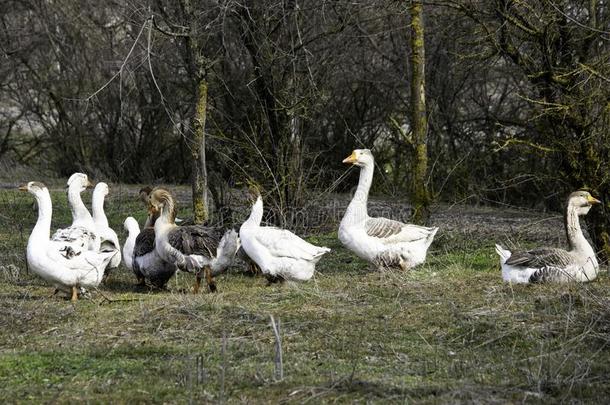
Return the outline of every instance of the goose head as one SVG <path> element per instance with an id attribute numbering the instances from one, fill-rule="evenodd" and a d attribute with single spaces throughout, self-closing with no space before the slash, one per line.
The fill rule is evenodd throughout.
<path id="1" fill-rule="evenodd" d="M 254 204 L 261 196 L 260 188 L 257 184 L 251 183 L 248 187 L 247 196 L 250 203 Z"/>
<path id="2" fill-rule="evenodd" d="M 145 186 L 139 190 L 138 197 L 140 200 L 144 202 L 144 204 L 148 205 L 149 196 L 153 189 L 153 188 L 149 186 Z"/>
<path id="3" fill-rule="evenodd" d="M 585 191 L 577 191 L 570 194 L 568 198 L 568 209 L 575 209 L 578 215 L 582 216 L 587 214 L 593 205 L 600 204 L 601 201 L 593 197 L 589 192 Z"/>
<path id="4" fill-rule="evenodd" d="M 94 189 L 93 190 L 94 194 L 97 190 L 97 192 L 103 194 L 101 195 L 107 196 L 110 191 L 110 187 L 108 187 L 108 184 L 107 184 L 102 181 L 102 182 L 97 183 Z"/>
<path id="5" fill-rule="evenodd" d="M 32 194 L 37 197 L 38 197 L 45 193 L 49 193 L 47 187 L 43 183 L 34 181 L 31 181 L 26 184 L 20 186 L 18 190 L 25 191 L 26 191 Z"/>
<path id="6" fill-rule="evenodd" d="M 345 163 L 352 164 L 360 167 L 374 165 L 374 157 L 369 149 L 357 149 L 353 150 L 352 154 L 346 158 L 341 162 Z"/>
<path id="7" fill-rule="evenodd" d="M 165 216 L 171 223 L 175 223 L 176 213 L 177 209 L 175 199 L 169 190 L 159 187 L 153 189 L 149 195 L 148 202 L 148 209 L 149 213 L 152 217 L 161 216 Z"/>
<path id="8" fill-rule="evenodd" d="M 104 197 L 108 195 L 110 190 L 108 185 L 104 182 L 99 182 L 95 187 L 93 193 L 95 195 L 99 195 L 97 194 L 104 196 Z"/>
<path id="9" fill-rule="evenodd" d="M 93 185 L 86 174 L 80 173 L 75 173 L 68 178 L 67 186 L 69 190 L 75 190 L 80 193 L 89 187 L 92 187 Z"/>
<path id="10" fill-rule="evenodd" d="M 125 230 L 130 234 L 134 233 L 139 232 L 139 225 L 135 218 L 131 217 L 127 217 L 124 221 L 123 225 Z"/>
<path id="11" fill-rule="evenodd" d="M 149 205 L 149 197 L 153 189 L 152 187 L 147 186 L 140 189 L 138 195 L 138 199 L 144 203 L 148 210 L 149 215 L 147 220 L 145 226 L 153 226 L 159 215 L 159 211 L 151 212 Z"/>

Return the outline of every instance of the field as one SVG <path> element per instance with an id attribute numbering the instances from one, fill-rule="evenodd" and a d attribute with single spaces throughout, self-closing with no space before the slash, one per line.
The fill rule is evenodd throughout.
<path id="1" fill-rule="evenodd" d="M 317 403 L 321 402 L 494 403 L 521 402 L 606 402 L 610 392 L 610 284 L 604 268 L 597 281 L 586 285 L 511 285 L 502 283 L 493 243 L 499 241 L 507 245 L 530 246 L 542 242 L 563 246 L 563 233 L 560 215 L 512 209 L 498 209 L 443 205 L 434 208 L 434 224 L 441 227 L 426 264 L 408 273 L 375 271 L 340 246 L 332 223 L 308 240 L 334 249 L 320 263 L 314 280 L 308 283 L 267 286 L 264 279 L 244 275 L 238 266 L 218 279 L 219 293 L 190 294 L 193 277 L 181 273 L 169 284 L 169 292 L 135 288 L 135 278 L 122 266 L 99 290 L 73 304 L 60 296 L 49 297 L 53 288 L 27 271 L 24 258 L 28 235 L 36 219 L 32 196 L 9 188 L 0 191 L 0 306 L 0 398 L 9 403 L 61 403 L 86 401 L 96 403 L 275 402 Z M 124 241 L 123 220 L 129 214 L 141 221 L 146 213 L 135 198 L 137 187 L 113 186 L 107 208 L 111 224 Z M 63 186 L 53 187 L 54 228 L 70 222 Z M 270 317 L 278 322 L 283 366 L 276 360 L 276 340 Z M 83 198 L 90 202 L 90 191 Z"/>

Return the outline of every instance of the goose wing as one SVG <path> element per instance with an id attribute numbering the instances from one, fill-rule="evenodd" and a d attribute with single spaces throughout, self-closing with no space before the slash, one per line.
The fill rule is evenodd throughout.
<path id="1" fill-rule="evenodd" d="M 135 259 L 144 256 L 154 251 L 155 247 L 155 235 L 154 228 L 144 228 L 137 236 L 134 245 L 132 255 L 132 271 L 139 280 L 145 277 L 141 270 L 139 261 Z"/>
<path id="2" fill-rule="evenodd" d="M 120 243 L 118 239 L 118 237 L 115 231 L 109 227 L 105 227 L 102 231 L 99 232 L 101 240 L 102 243 L 107 242 L 105 243 L 110 243 L 114 245 L 116 249 L 120 249 Z"/>
<path id="3" fill-rule="evenodd" d="M 95 240 L 96 236 L 91 232 L 82 227 L 68 227 L 70 228 L 58 229 L 49 242 L 48 252 L 58 252 L 60 256 L 71 258 L 80 255 L 84 252 L 88 251 L 90 247 L 90 243 Z"/>
<path id="4" fill-rule="evenodd" d="M 379 217 L 380 218 L 368 218 L 365 224 L 365 229 L 368 236 L 386 239 L 400 236 L 400 240 L 408 242 L 427 238 L 434 228 L 430 228 L 416 225 L 408 224 L 393 220 Z"/>
<path id="5" fill-rule="evenodd" d="M 574 259 L 567 250 L 555 248 L 538 248 L 527 251 L 517 252 L 512 253 L 506 262 L 507 265 L 528 267 L 533 268 L 564 268 L 574 263 Z"/>
<path id="6" fill-rule="evenodd" d="M 135 242 L 133 252 L 133 257 L 138 257 L 143 256 L 151 252 L 155 249 L 155 233 L 153 228 L 144 228 L 138 235 Z"/>
<path id="7" fill-rule="evenodd" d="M 98 252 L 89 250 L 85 250 L 76 252 L 72 250 L 70 246 L 66 244 L 66 249 L 57 249 L 56 245 L 52 245 L 46 250 L 46 255 L 49 260 L 69 271 L 78 271 L 86 273 L 88 271 L 103 271 L 110 260 L 117 252 Z"/>
<path id="8" fill-rule="evenodd" d="M 171 246 L 186 255 L 196 254 L 209 258 L 215 257 L 218 245 L 224 233 L 224 228 L 208 227 L 201 225 L 191 225 L 189 226 L 180 226 L 171 230 L 168 235 L 168 241 Z"/>
<path id="9" fill-rule="evenodd" d="M 404 224 L 398 221 L 388 219 L 384 218 L 370 218 L 365 222 L 365 227 L 367 235 L 374 237 L 381 238 L 387 238 L 387 237 L 399 234 L 402 230 Z"/>
<path id="10" fill-rule="evenodd" d="M 72 226 L 67 228 L 59 229 L 55 232 L 51 238 L 52 241 L 62 242 L 66 242 L 72 244 L 81 244 L 81 242 L 83 246 L 87 246 L 90 240 L 95 240 L 96 236 L 95 234 L 84 227 L 76 226 Z"/>
<path id="11" fill-rule="evenodd" d="M 329 251 L 331 249 L 316 246 L 302 239 L 290 231 L 272 227 L 260 227 L 254 236 L 255 240 L 260 244 L 267 248 L 272 255 L 276 257 L 286 257 L 307 260 L 312 260 L 320 255 Z"/>

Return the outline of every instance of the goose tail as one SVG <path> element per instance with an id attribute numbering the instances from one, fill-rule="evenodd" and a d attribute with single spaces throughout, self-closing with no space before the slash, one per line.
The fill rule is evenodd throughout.
<path id="1" fill-rule="evenodd" d="M 223 272 L 231 265 L 240 246 L 238 235 L 236 231 L 230 228 L 223 236 L 218 245 L 216 257 L 211 263 L 212 275 L 215 276 Z"/>
<path id="2" fill-rule="evenodd" d="M 512 253 L 510 251 L 503 248 L 499 245 L 495 243 L 495 248 L 496 252 L 500 257 L 501 266 L 502 265 L 504 265 L 509 258 L 510 258 Z"/>
<path id="3" fill-rule="evenodd" d="M 327 247 L 318 247 L 318 249 L 316 253 L 314 255 L 314 260 L 318 260 L 325 254 L 331 251 L 331 249 Z"/>
<path id="4" fill-rule="evenodd" d="M 433 227 L 435 228 L 431 228 L 431 230 L 428 236 L 427 237 L 427 246 L 429 247 L 431 245 L 436 234 L 439 229 L 438 227 Z"/>

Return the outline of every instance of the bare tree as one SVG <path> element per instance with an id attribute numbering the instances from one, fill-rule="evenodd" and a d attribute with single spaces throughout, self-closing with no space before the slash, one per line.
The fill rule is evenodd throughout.
<path id="1" fill-rule="evenodd" d="M 512 134 L 501 141 L 500 149 L 513 148 L 517 157 L 528 156 L 533 163 L 537 160 L 536 155 L 552 160 L 553 176 L 562 180 L 562 195 L 576 188 L 590 188 L 606 202 L 610 197 L 609 165 L 607 157 L 610 152 L 610 144 L 607 137 L 610 111 L 607 107 L 609 97 L 610 63 L 607 57 L 610 51 L 610 17 L 606 1 L 577 2 L 573 1 L 541 2 L 529 3 L 510 0 L 496 0 L 491 2 L 475 1 L 467 3 L 453 1 L 447 2 L 473 21 L 474 33 L 479 40 L 481 54 L 489 56 L 497 55 L 516 72 L 527 85 L 520 90 L 520 97 L 528 102 L 527 119 L 534 130 Z M 586 219 L 593 224 L 593 237 L 597 246 L 606 257 L 610 256 L 610 219 L 606 212 L 596 210 Z"/>

